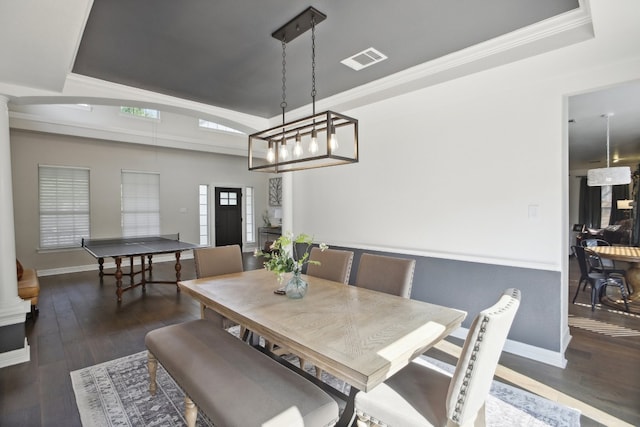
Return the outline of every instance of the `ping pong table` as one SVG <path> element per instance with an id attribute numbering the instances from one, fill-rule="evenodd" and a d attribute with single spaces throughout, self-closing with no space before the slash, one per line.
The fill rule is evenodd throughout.
<path id="1" fill-rule="evenodd" d="M 99 276 L 102 282 L 104 276 L 115 276 L 117 301 L 121 303 L 122 293 L 139 286 L 145 291 L 147 283 L 166 283 L 176 285 L 177 292 L 181 291 L 176 282 L 180 281 L 181 267 L 180 262 L 181 252 L 199 247 L 198 245 L 180 241 L 178 233 L 172 235 L 98 239 L 82 239 L 82 247 L 98 260 L 99 266 Z M 152 280 L 152 255 L 174 253 L 176 261 L 175 268 L 177 278 L 173 281 Z M 116 266 L 116 273 L 104 273 L 104 258 L 114 258 Z M 130 262 L 129 272 L 125 274 L 122 269 L 122 258 L 129 258 Z M 130 286 L 123 287 L 122 280 L 123 275 L 130 275 Z M 140 256 L 140 266 L 139 270 L 134 270 L 134 260 L 136 256 Z M 134 277 L 138 274 L 142 275 L 140 281 L 136 282 Z"/>

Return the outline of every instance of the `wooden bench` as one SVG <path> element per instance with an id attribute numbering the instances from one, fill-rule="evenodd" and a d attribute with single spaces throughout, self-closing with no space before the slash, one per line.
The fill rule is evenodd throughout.
<path id="1" fill-rule="evenodd" d="M 38 314 L 38 302 L 40 287 L 37 274 L 35 270 L 29 268 L 23 269 L 22 265 L 17 260 L 18 286 L 18 293 L 19 297 L 25 300 L 29 300 L 31 303 L 31 314 Z"/>
<path id="2" fill-rule="evenodd" d="M 199 407 L 216 426 L 330 426 L 336 423 L 339 415 L 337 402 L 314 384 L 279 363 L 267 355 L 251 347 L 206 318 L 152 330 L 145 337 L 149 360 L 150 391 L 153 396 L 156 391 L 156 374 L 158 361 L 185 392 L 185 416 L 188 426 L 195 426 Z"/>

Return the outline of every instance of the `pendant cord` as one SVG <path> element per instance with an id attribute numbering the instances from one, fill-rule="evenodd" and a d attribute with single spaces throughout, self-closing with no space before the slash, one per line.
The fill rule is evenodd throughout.
<path id="1" fill-rule="evenodd" d="M 607 120 L 607 144 L 606 142 L 607 148 L 607 168 L 611 167 L 610 166 L 610 160 L 609 162 L 610 154 L 610 117 L 608 114 L 606 118 Z"/>
<path id="2" fill-rule="evenodd" d="M 281 104 L 282 112 L 282 120 L 283 126 L 285 123 L 285 111 L 287 106 L 286 97 L 286 41 L 283 36 L 282 43 L 282 100 Z"/>
<path id="3" fill-rule="evenodd" d="M 311 20 L 312 42 L 312 89 L 311 94 L 312 98 L 313 116 L 315 116 L 316 112 L 315 108 L 316 88 L 315 65 L 316 65 L 315 40 L 315 18 L 313 15 Z"/>

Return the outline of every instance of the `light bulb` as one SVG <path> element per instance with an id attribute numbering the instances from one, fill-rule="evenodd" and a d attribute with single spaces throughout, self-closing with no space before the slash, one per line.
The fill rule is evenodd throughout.
<path id="1" fill-rule="evenodd" d="M 333 151 L 337 150 L 339 148 L 337 135 L 336 134 L 334 125 L 333 127 L 332 125 L 331 130 L 329 144 L 330 146 L 330 150 Z"/>
<path id="2" fill-rule="evenodd" d="M 289 154 L 287 148 L 286 139 L 283 139 L 280 146 L 280 150 L 279 152 L 280 158 L 281 160 L 285 160 L 288 158 Z"/>
<path id="3" fill-rule="evenodd" d="M 274 151 L 273 144 L 272 142 L 269 142 L 268 150 L 267 155 L 267 160 L 269 163 L 273 163 L 275 159 L 275 155 Z"/>
<path id="4" fill-rule="evenodd" d="M 295 145 L 293 151 L 294 157 L 298 158 L 303 154 L 303 150 L 301 144 L 301 137 L 299 133 L 299 131 L 296 135 L 295 141 Z"/>
<path id="5" fill-rule="evenodd" d="M 317 133 L 315 129 L 313 129 L 311 133 L 311 141 L 309 145 L 309 150 L 311 154 L 315 154 L 318 152 Z"/>

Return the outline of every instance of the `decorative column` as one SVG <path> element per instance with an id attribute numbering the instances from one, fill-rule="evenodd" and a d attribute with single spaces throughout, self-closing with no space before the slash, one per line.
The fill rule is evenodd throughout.
<path id="1" fill-rule="evenodd" d="M 12 184 L 10 143 L 8 105 L 9 98 L 0 94 L 0 368 L 7 366 L 30 361 L 30 349 L 26 338 L 25 325 L 26 313 L 30 312 L 30 302 L 23 300 L 18 296 L 16 263 Z"/>

